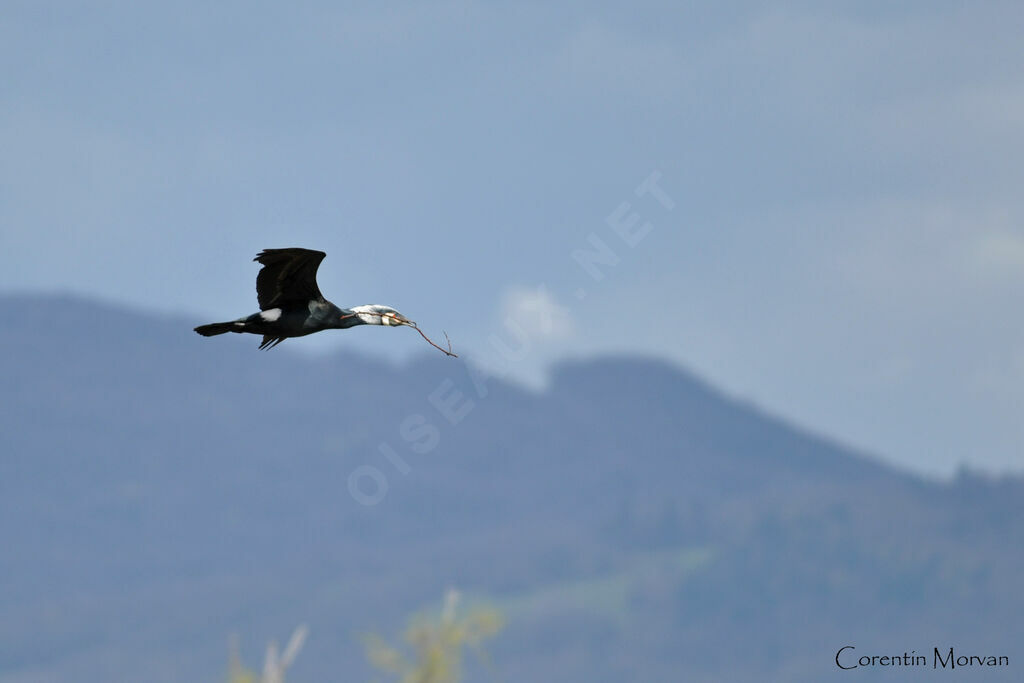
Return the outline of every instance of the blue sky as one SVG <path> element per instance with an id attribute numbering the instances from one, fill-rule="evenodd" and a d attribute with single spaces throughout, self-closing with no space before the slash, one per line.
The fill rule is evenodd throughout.
<path id="1" fill-rule="evenodd" d="M 1018 47 L 1024 9 L 1019 3 L 562 3 L 185 3 L 6 2 L 0 10 L 0 289 L 71 291 L 208 321 L 255 311 L 253 254 L 264 247 L 307 246 L 326 250 L 320 287 L 339 306 L 378 302 L 395 306 L 435 334 L 444 327 L 465 356 L 536 383 L 549 362 L 562 357 L 637 350 L 671 359 L 734 394 L 793 421 L 924 473 L 949 474 L 961 463 L 992 471 L 1024 470 L 1024 329 L 1019 308 L 1024 290 L 1024 53 Z M 398 358 L 425 350 L 414 336 L 362 330 L 289 343 L 314 350 L 343 346 Z M 596 282 L 571 254 L 602 240 L 618 259 Z M 608 224 L 635 213 L 641 240 L 631 247 Z M 529 347 L 507 364 L 493 340 L 527 336 Z M 635 189 L 654 172 L 672 207 Z"/>

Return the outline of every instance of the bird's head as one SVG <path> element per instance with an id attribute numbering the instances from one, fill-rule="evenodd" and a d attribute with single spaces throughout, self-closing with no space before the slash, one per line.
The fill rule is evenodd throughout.
<path id="1" fill-rule="evenodd" d="M 375 325 L 396 326 L 406 325 L 415 326 L 415 323 L 408 319 L 392 307 L 380 305 L 367 305 L 353 307 L 350 311 L 349 315 L 354 314 L 361 320 L 363 324 Z"/>

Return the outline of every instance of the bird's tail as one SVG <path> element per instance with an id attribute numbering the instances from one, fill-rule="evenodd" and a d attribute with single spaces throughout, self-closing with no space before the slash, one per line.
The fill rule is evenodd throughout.
<path id="1" fill-rule="evenodd" d="M 234 322 L 219 322 L 199 326 L 193 329 L 194 331 L 203 336 L 209 337 L 233 331 L 236 327 Z"/>

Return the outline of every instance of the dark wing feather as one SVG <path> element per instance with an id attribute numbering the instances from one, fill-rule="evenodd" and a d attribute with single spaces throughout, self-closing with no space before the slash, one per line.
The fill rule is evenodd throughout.
<path id="1" fill-rule="evenodd" d="M 324 252 L 299 248 L 287 248 L 285 249 L 266 249 L 259 253 L 254 260 L 264 265 L 257 277 L 257 293 L 260 309 L 264 310 L 293 304 L 304 305 L 311 300 L 322 300 L 323 298 L 316 281 L 317 270 L 325 256 Z"/>
<path id="2" fill-rule="evenodd" d="M 274 347 L 286 339 L 285 337 L 277 337 L 273 335 L 264 335 L 261 343 L 259 347 L 260 351 L 266 349 L 268 350 Z"/>

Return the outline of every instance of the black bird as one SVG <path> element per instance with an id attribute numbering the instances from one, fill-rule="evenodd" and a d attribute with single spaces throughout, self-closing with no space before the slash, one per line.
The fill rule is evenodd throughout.
<path id="1" fill-rule="evenodd" d="M 344 329 L 359 325 L 410 326 L 416 328 L 415 324 L 391 307 L 380 305 L 364 305 L 346 309 L 340 308 L 323 297 L 316 282 L 316 274 L 321 261 L 327 256 L 324 252 L 300 248 L 265 249 L 253 259 L 263 265 L 257 276 L 257 295 L 260 312 L 231 321 L 208 324 L 193 328 L 202 336 L 213 336 L 229 332 L 261 334 L 263 339 L 259 349 L 272 348 L 287 338 L 303 336 L 327 329 Z"/>

